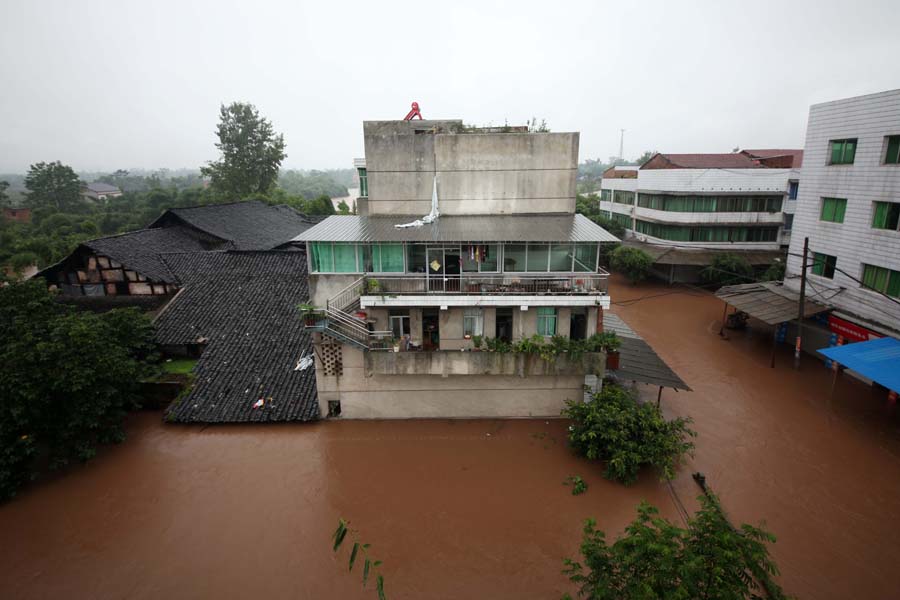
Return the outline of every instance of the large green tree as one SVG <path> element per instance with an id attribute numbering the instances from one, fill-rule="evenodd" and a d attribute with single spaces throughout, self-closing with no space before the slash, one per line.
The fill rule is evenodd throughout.
<path id="1" fill-rule="evenodd" d="M 738 529 L 732 528 L 724 516 L 716 498 L 711 496 L 700 496 L 701 508 L 682 528 L 659 516 L 657 509 L 643 502 L 638 508 L 638 516 L 626 529 L 624 534 L 609 546 L 602 530 L 596 529 L 594 521 L 588 520 L 584 527 L 581 548 L 583 562 L 565 559 L 565 572 L 578 587 L 578 597 L 596 600 L 640 599 L 653 600 L 758 600 L 765 597 L 774 600 L 786 598 L 781 589 L 771 578 L 779 573 L 777 567 L 769 555 L 767 544 L 775 542 L 774 536 L 762 528 L 744 524 Z"/>
<path id="2" fill-rule="evenodd" d="M 219 141 L 216 146 L 222 153 L 221 159 L 201 168 L 202 174 L 210 178 L 213 190 L 235 200 L 254 194 L 266 194 L 270 192 L 277 180 L 281 163 L 286 156 L 283 135 L 275 133 L 272 124 L 260 115 L 254 105 L 236 102 L 227 106 L 222 105 L 220 109 L 220 120 L 217 130 Z"/>
<path id="3" fill-rule="evenodd" d="M 51 466 L 62 466 L 72 459 L 87 460 L 95 454 L 97 444 L 124 439 L 123 419 L 127 411 L 134 407 L 139 381 L 151 371 L 148 360 L 153 352 L 153 331 L 151 321 L 136 309 L 119 309 L 101 315 L 74 311 L 55 301 L 42 279 L 0 287 L 0 388 L 3 392 L 0 408 L 0 499 L 11 496 L 32 474 L 34 458 L 39 452 L 45 453 Z"/>
<path id="4" fill-rule="evenodd" d="M 26 195 L 30 207 L 52 207 L 59 211 L 68 211 L 77 210 L 85 205 L 81 195 L 81 182 L 78 176 L 72 168 L 57 161 L 47 163 L 42 162 L 31 165 L 25 180 L 25 185 L 28 191 Z"/>
<path id="5" fill-rule="evenodd" d="M 9 202 L 9 198 L 6 192 L 9 186 L 9 182 L 5 181 L 0 181 L 0 207 L 8 206 Z"/>

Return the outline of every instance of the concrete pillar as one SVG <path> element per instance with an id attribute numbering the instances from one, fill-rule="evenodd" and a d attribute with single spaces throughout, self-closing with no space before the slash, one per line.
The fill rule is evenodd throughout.
<path id="1" fill-rule="evenodd" d="M 423 337 L 422 310 L 419 308 L 410 308 L 410 331 L 411 341 L 418 343 L 422 343 Z"/>
<path id="2" fill-rule="evenodd" d="M 496 329 L 496 308 L 492 307 L 483 309 L 483 336 L 492 338 L 495 337 Z"/>
<path id="3" fill-rule="evenodd" d="M 599 307 L 588 307 L 587 312 L 587 326 L 586 328 L 587 332 L 598 331 L 602 331 L 602 329 L 598 329 L 598 313 Z M 602 321 L 600 321 L 601 325 L 602 328 Z"/>
<path id="4" fill-rule="evenodd" d="M 557 334 L 566 337 L 570 337 L 571 315 L 571 308 L 567 307 L 561 307 L 557 309 Z"/>

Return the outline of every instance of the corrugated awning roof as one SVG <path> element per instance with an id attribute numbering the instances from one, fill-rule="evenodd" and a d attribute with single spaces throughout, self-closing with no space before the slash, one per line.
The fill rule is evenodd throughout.
<path id="1" fill-rule="evenodd" d="M 692 249 L 646 243 L 628 239 L 624 244 L 633 247 L 638 248 L 650 254 L 655 264 L 664 264 L 706 266 L 710 265 L 715 257 L 722 254 L 729 254 L 741 257 L 748 261 L 751 265 L 770 265 L 777 259 L 784 259 L 786 252 L 781 250 L 748 250 L 716 249 Z"/>
<path id="2" fill-rule="evenodd" d="M 900 363 L 900 341 L 893 338 L 885 338 L 820 349 L 818 352 L 835 361 L 891 390 L 900 392 L 900 372 L 897 368 Z"/>
<path id="3" fill-rule="evenodd" d="M 691 389 L 658 355 L 649 344 L 645 341 L 635 332 L 618 316 L 608 311 L 604 311 L 603 318 L 604 330 L 614 331 L 621 340 L 620 353 L 620 368 L 613 373 L 621 380 L 632 381 L 690 391 Z"/>
<path id="4" fill-rule="evenodd" d="M 763 282 L 726 286 L 722 287 L 716 292 L 716 296 L 732 306 L 769 325 L 776 325 L 797 318 L 799 305 L 799 295 L 784 288 L 780 283 L 772 282 Z M 804 315 L 808 317 L 831 309 L 827 306 L 813 301 L 806 298 L 804 305 Z"/>
<path id="5" fill-rule="evenodd" d="M 531 214 L 527 215 L 463 215 L 441 216 L 433 223 L 420 227 L 396 228 L 395 225 L 414 221 L 422 216 L 384 216 L 334 215 L 295 237 L 293 241 L 377 242 L 618 242 L 618 238 L 581 214 Z"/>

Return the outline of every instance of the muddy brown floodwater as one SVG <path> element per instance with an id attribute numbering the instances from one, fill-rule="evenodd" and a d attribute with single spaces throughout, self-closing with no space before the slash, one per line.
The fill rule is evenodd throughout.
<path id="1" fill-rule="evenodd" d="M 308 425 L 194 427 L 163 425 L 158 413 L 138 413 L 129 418 L 127 442 L 104 450 L 93 462 L 26 489 L 17 499 L 0 507 L 0 598 L 372 598 L 372 590 L 362 591 L 358 572 L 347 575 L 346 554 L 334 558 L 329 539 L 339 517 L 349 518 L 383 564 L 388 598 L 557 598 L 570 588 L 561 573 L 563 556 L 576 556 L 583 518 L 594 517 L 610 536 L 619 534 L 641 499 L 655 503 L 669 519 L 679 519 L 669 489 L 648 472 L 631 488 L 603 481 L 599 468 L 574 457 L 565 447 L 565 422 L 556 420 L 325 422 Z M 655 285 L 626 286 L 613 280 L 614 311 L 640 332 L 696 391 L 662 394 L 667 414 L 692 416 L 698 433 L 696 454 L 679 473 L 673 487 L 690 511 L 697 507 L 692 471 L 703 471 L 734 522 L 761 522 L 779 538 L 773 548 L 785 590 L 802 598 L 896 598 L 900 593 L 900 441 L 897 416 L 885 407 L 884 397 L 845 377 L 830 399 L 831 379 L 820 363 L 808 359 L 795 372 L 789 347 L 779 349 L 776 369 L 768 368 L 770 340 L 761 333 L 738 334 L 724 342 L 717 335 L 722 305 L 709 295 Z M 577 473 L 589 483 L 588 493 L 574 498 L 562 481 Z"/>

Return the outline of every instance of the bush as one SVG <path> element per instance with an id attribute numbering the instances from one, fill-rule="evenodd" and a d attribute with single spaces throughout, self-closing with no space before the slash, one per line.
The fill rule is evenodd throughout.
<path id="1" fill-rule="evenodd" d="M 785 278 L 786 265 L 784 260 L 778 260 L 770 265 L 764 273 L 762 277 L 762 281 L 781 281 Z"/>
<path id="2" fill-rule="evenodd" d="M 635 283 L 646 278 L 653 263 L 652 257 L 641 249 L 627 246 L 619 246 L 610 255 L 610 265 L 614 270 L 622 272 L 629 280 L 631 283 Z"/>
<path id="3" fill-rule="evenodd" d="M 781 588 L 770 579 L 779 572 L 769 555 L 767 544 L 776 542 L 774 536 L 761 528 L 744 524 L 736 531 L 726 520 L 715 496 L 699 497 L 701 508 L 688 522 L 686 528 L 682 528 L 658 516 L 658 509 L 643 502 L 638 506 L 638 516 L 626 529 L 624 535 L 608 546 L 603 531 L 596 529 L 594 521 L 588 520 L 584 525 L 581 547 L 584 565 L 566 558 L 564 572 L 578 587 L 579 597 L 601 600 L 628 598 L 679 599 L 734 599 L 785 598 Z"/>
<path id="4" fill-rule="evenodd" d="M 0 288 L 0 385 L 4 394 L 0 415 L 0 498 L 10 498 L 32 475 L 32 460 L 38 452 L 45 453 L 52 468 L 64 465 L 73 459 L 86 460 L 94 456 L 97 445 L 124 439 L 123 419 L 128 410 L 134 408 L 139 382 L 153 371 L 146 361 L 153 356 L 152 326 L 148 318 L 134 309 L 115 310 L 102 315 L 76 312 L 54 301 L 41 279 Z"/>
<path id="5" fill-rule="evenodd" d="M 657 469 L 662 479 L 673 479 L 676 468 L 686 454 L 692 452 L 695 444 L 685 439 L 697 435 L 688 426 L 690 419 L 682 418 L 666 421 L 658 407 L 649 403 L 639 403 L 629 391 L 617 385 L 606 383 L 600 393 L 594 395 L 590 402 L 568 401 L 563 414 L 573 420 L 569 430 L 569 442 L 577 453 L 591 460 L 606 461 L 606 467 L 603 476 L 627 485 L 635 481 L 641 467 L 648 465 Z"/>
<path id="6" fill-rule="evenodd" d="M 702 280 L 708 283 L 721 286 L 752 282 L 754 273 L 753 268 L 747 260 L 740 256 L 728 253 L 723 253 L 715 257 L 709 266 L 700 271 L 700 275 Z"/>

